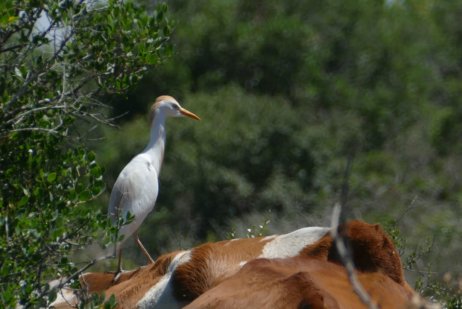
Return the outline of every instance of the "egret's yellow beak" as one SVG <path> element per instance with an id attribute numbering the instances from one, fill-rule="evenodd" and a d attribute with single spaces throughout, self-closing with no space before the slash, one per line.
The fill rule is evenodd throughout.
<path id="1" fill-rule="evenodd" d="M 185 116 L 189 117 L 196 120 L 201 120 L 201 118 L 195 114 L 181 107 L 180 109 L 180 113 Z"/>

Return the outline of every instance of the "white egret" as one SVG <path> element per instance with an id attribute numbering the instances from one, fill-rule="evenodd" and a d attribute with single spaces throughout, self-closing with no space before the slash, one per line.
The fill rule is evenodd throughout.
<path id="1" fill-rule="evenodd" d="M 116 280 L 121 271 L 121 260 L 122 246 L 126 239 L 134 234 L 135 241 L 149 261 L 153 264 L 153 260 L 139 239 L 138 232 L 140 226 L 147 216 L 153 210 L 158 194 L 158 179 L 163 159 L 166 140 L 166 135 L 165 122 L 167 117 L 177 117 L 186 116 L 197 120 L 201 120 L 198 116 L 191 112 L 181 107 L 179 103 L 171 96 L 159 96 L 156 100 L 151 109 L 151 126 L 150 139 L 148 144 L 144 150 L 133 158 L 124 168 L 119 175 L 113 187 L 110 198 L 108 210 L 108 215 L 116 225 L 120 218 L 126 218 L 129 212 L 135 218 L 129 223 L 121 226 L 118 234 L 125 236 L 122 240 L 116 244 L 116 254 L 118 257 L 118 265 L 114 280 Z"/>

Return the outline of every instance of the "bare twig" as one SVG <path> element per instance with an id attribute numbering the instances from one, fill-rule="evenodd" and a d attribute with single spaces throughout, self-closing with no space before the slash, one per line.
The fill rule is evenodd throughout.
<path id="1" fill-rule="evenodd" d="M 25 80 L 22 86 L 9 102 L 5 104 L 4 111 L 8 111 L 9 108 L 25 94 L 31 82 L 35 80 L 40 76 L 39 72 L 32 72 Z M 45 71 L 48 66 L 52 64 L 61 54 L 69 40 L 74 36 L 74 31 L 70 31 L 69 35 L 63 39 L 60 43 L 59 47 L 55 50 L 53 55 L 47 62 L 48 64 L 44 68 Z M 50 25 L 40 36 L 46 36 L 56 24 L 56 21 L 53 21 Z M 29 49 L 34 48 L 33 44 L 29 44 L 28 48 L 25 52 L 27 53 Z"/>
<path id="2" fill-rule="evenodd" d="M 339 234 L 339 226 L 344 222 L 347 215 L 347 207 L 349 188 L 349 178 L 354 156 L 354 152 L 351 152 L 348 156 L 347 163 L 343 175 L 340 202 L 335 204 L 333 209 L 331 223 L 331 235 L 333 239 L 341 261 L 345 268 L 350 282 L 354 291 L 365 305 L 370 309 L 378 309 L 377 305 L 372 300 L 367 292 L 366 292 L 356 276 L 354 263 L 351 254 L 346 245 L 346 241 L 341 232 Z"/>
<path id="3" fill-rule="evenodd" d="M 339 221 L 341 214 L 341 206 L 338 202 L 334 207 L 332 215 L 331 228 L 331 235 L 333 239 L 340 257 L 341 262 L 345 267 L 347 272 L 348 278 L 351 284 L 354 291 L 365 305 L 370 309 L 378 309 L 377 305 L 373 302 L 368 294 L 364 289 L 356 276 L 354 264 L 350 253 L 345 245 L 345 241 L 342 236 L 338 232 L 339 225 Z"/>
<path id="4" fill-rule="evenodd" d="M 74 278 L 75 278 L 81 274 L 89 268 L 94 265 L 98 262 L 105 260 L 114 258 L 114 256 L 112 255 L 108 255 L 102 257 L 96 258 L 92 260 L 83 267 L 78 270 L 71 275 L 68 279 L 58 286 L 60 288 L 61 288 L 68 283 Z"/>
<path id="5" fill-rule="evenodd" d="M 8 124 L 13 123 L 16 125 L 20 123 L 23 119 L 26 116 L 30 114 L 46 110 L 57 109 L 64 109 L 67 107 L 63 105 L 54 105 L 52 106 L 44 106 L 30 109 L 24 112 L 17 115 L 13 118 L 7 121 L 6 123 Z"/>
<path id="6" fill-rule="evenodd" d="M 54 290 L 59 290 L 59 291 L 69 283 L 75 278 L 76 278 L 84 272 L 89 268 L 99 262 L 104 260 L 111 259 L 115 256 L 112 255 L 109 255 L 97 258 L 96 258 L 90 261 L 84 266 L 78 270 L 68 277 L 66 277 L 63 281 L 47 290 L 43 291 L 39 296 L 38 294 L 38 298 L 42 298 L 47 294 Z M 25 307 L 29 307 L 27 305 L 26 303 Z"/>
<path id="7" fill-rule="evenodd" d="M 398 223 L 403 219 L 405 215 L 415 207 L 415 202 L 417 201 L 418 197 L 418 195 L 415 195 L 410 203 L 398 217 L 396 220 L 396 223 Z"/>
<path id="8" fill-rule="evenodd" d="M 12 51 L 14 50 L 23 48 L 23 47 L 27 45 L 25 44 L 15 44 L 17 45 L 13 45 L 2 49 L 0 49 L 0 53 L 2 53 Z"/>
<path id="9" fill-rule="evenodd" d="M 58 134 L 58 131 L 54 130 L 56 129 L 51 129 L 39 127 L 29 127 L 25 128 L 19 128 L 10 130 L 6 135 L 7 135 L 12 132 L 16 132 L 31 131 L 41 131 L 52 134 Z"/>
<path id="10" fill-rule="evenodd" d="M 350 189 L 349 184 L 349 180 L 352 166 L 354 157 L 354 150 L 348 153 L 346 165 L 342 177 L 342 185 L 340 193 L 340 205 L 342 210 L 339 215 L 339 223 L 343 223 L 349 212 L 348 206 L 349 191 Z"/>
<path id="11" fill-rule="evenodd" d="M 5 228 L 5 234 L 7 242 L 9 243 L 10 241 L 9 224 L 9 218 L 7 214 L 5 217 L 5 224 L 4 222 Z"/>

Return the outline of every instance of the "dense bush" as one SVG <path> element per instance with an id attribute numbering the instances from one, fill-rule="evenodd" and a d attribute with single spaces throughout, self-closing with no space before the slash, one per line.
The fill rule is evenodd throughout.
<path id="1" fill-rule="evenodd" d="M 164 16 L 166 6 L 162 6 L 151 16 L 132 4 L 113 1 L 97 4 L 84 1 L 3 1 L 0 5 L 1 10 L 0 27 L 0 256 L 0 308 L 15 308 L 18 304 L 27 307 L 43 307 L 57 294 L 48 283 L 54 279 L 62 279 L 62 283 L 72 283 L 77 278 L 70 276 L 83 266 L 71 262 L 71 252 L 88 244 L 106 227 L 106 215 L 88 203 L 103 191 L 102 169 L 95 160 L 95 154 L 84 146 L 92 125 L 109 122 L 101 109 L 102 103 L 97 100 L 107 93 L 122 93 L 142 77 L 148 66 L 158 64 L 168 52 L 169 25 Z"/>

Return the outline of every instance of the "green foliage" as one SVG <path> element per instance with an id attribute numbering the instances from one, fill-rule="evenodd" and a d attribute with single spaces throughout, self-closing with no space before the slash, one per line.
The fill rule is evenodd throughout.
<path id="1" fill-rule="evenodd" d="M 383 146 L 388 134 L 397 134 L 418 116 L 418 107 L 426 102 L 425 95 L 430 96 L 436 87 L 438 77 L 431 74 L 432 62 L 427 66 L 423 65 L 434 52 L 434 45 L 421 43 L 434 33 L 434 29 L 425 17 L 412 7 L 398 6 L 368 1 L 340 1 L 317 1 L 255 1 L 251 3 L 247 1 L 197 1 L 193 3 L 173 2 L 178 18 L 175 40 L 179 51 L 174 59 L 178 70 L 156 72 L 155 84 L 160 90 L 169 89 L 166 85 L 175 85 L 175 90 L 179 87 L 177 83 L 184 81 L 192 91 L 206 91 L 215 90 L 223 84 L 234 83 L 253 93 L 286 96 L 291 104 L 315 105 L 318 109 L 335 109 L 339 107 L 359 114 L 365 136 L 364 147 L 374 148 Z M 178 72 L 189 79 L 176 77 Z"/>
<path id="2" fill-rule="evenodd" d="M 444 303 L 445 308 L 452 309 L 458 309 L 462 308 L 462 294 L 461 281 L 460 277 L 458 281 L 452 279 L 450 273 L 446 273 L 443 278 L 443 280 L 438 281 L 432 280 L 430 275 L 426 275 L 419 277 L 416 283 L 416 287 L 419 292 L 426 297 L 434 301 L 438 301 Z"/>
<path id="3" fill-rule="evenodd" d="M 386 231 L 391 237 L 401 256 L 406 257 L 403 263 L 404 269 L 413 272 L 419 272 L 414 285 L 417 292 L 432 301 L 445 304 L 445 308 L 458 309 L 462 307 L 462 281 L 460 277 L 454 277 L 451 272 L 447 272 L 441 277 L 435 278 L 433 268 L 431 264 L 421 266 L 417 265 L 423 261 L 428 261 L 431 254 L 432 246 L 431 242 L 427 242 L 424 246 L 416 248 L 412 248 L 412 244 L 408 243 L 406 239 L 401 233 L 398 227 L 399 223 L 396 219 L 388 222 L 384 222 L 384 226 Z M 405 218 L 403 214 L 400 219 Z"/>
<path id="4" fill-rule="evenodd" d="M 159 64 L 169 53 L 170 24 L 166 18 L 166 5 L 159 5 L 154 13 L 148 14 L 131 2 L 111 1 L 99 4 L 85 1 L 3 1 L 1 5 L 0 31 L 0 179 L 0 307 L 13 308 L 19 304 L 29 307 L 44 307 L 55 292 L 46 283 L 52 279 L 69 276 L 79 268 L 70 259 L 70 252 L 92 242 L 102 229 L 111 232 L 104 214 L 88 202 L 94 200 L 103 190 L 102 167 L 98 164 L 94 153 L 85 148 L 83 142 L 88 134 L 88 124 L 108 123 L 102 111 L 102 104 L 97 100 L 108 93 L 124 92 L 143 76 L 148 67 Z M 114 307 L 113 301 L 104 306 Z M 69 283 L 75 282 L 75 278 L 69 278 Z"/>
<path id="5" fill-rule="evenodd" d="M 214 0 L 182 1 L 169 1 L 176 20 L 176 30 L 173 39 L 176 49 L 171 62 L 147 76 L 126 98 L 115 100 L 115 114 L 129 110 L 133 118 L 125 118 L 119 131 L 104 131 L 108 141 L 95 147 L 105 166 L 110 187 L 121 168 L 147 141 L 147 123 L 136 114 L 146 114 L 146 104 L 159 94 L 169 93 L 203 118 L 200 122 L 169 120 L 167 147 L 160 183 L 160 193 L 154 213 L 143 226 L 141 236 L 151 251 L 156 253 L 226 236 L 231 229 L 237 235 L 246 235 L 246 229 L 270 220 L 266 232 L 287 232 L 298 227 L 329 222 L 331 206 L 338 201 L 347 158 L 353 158 L 349 182 L 349 203 L 352 216 L 387 225 L 407 264 L 409 281 L 416 282 L 431 270 L 419 289 L 429 295 L 445 271 L 462 273 L 462 264 L 458 262 L 462 248 L 458 237 L 462 232 L 458 219 L 462 215 L 461 144 L 462 128 L 460 124 L 462 83 L 460 56 L 462 49 L 459 18 L 462 8 L 461 3 L 426 0 L 420 1 L 245 1 Z M 435 296 L 444 301 L 450 299 L 435 290 Z"/>
<path id="6" fill-rule="evenodd" d="M 132 2 L 126 2 L 111 0 L 108 3 L 109 9 L 105 10 L 94 9 L 95 13 L 91 14 L 91 18 L 84 18 L 75 27 L 76 32 L 75 39 L 69 46 L 68 55 L 72 57 L 77 57 L 82 59 L 77 67 L 72 67 L 77 75 L 83 74 L 96 77 L 100 88 L 107 92 L 120 92 L 126 90 L 137 82 L 149 65 L 159 64 L 163 59 L 163 55 L 168 47 L 167 42 L 172 28 L 165 18 L 166 4 L 159 5 L 152 15 L 143 14 L 141 9 L 137 8 Z M 80 42 L 93 42 L 82 52 Z M 99 36 L 99 40 L 93 41 L 95 34 Z"/>

